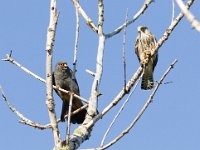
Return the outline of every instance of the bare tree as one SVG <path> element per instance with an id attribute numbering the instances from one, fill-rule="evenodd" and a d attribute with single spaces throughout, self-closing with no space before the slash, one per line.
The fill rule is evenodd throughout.
<path id="1" fill-rule="evenodd" d="M 46 101 L 50 122 L 50 123 L 45 125 L 35 122 L 27 118 L 13 106 L 9 102 L 1 87 L 2 98 L 10 109 L 20 118 L 20 123 L 42 130 L 51 128 L 54 140 L 54 150 L 71 150 L 78 149 L 83 142 L 89 139 L 92 131 L 92 129 L 96 122 L 101 119 L 123 99 L 127 94 L 128 97 L 116 115 L 114 119 L 108 128 L 106 133 L 103 138 L 99 147 L 89 149 L 100 150 L 107 149 L 118 141 L 132 129 L 150 104 L 159 87 L 164 83 L 163 81 L 178 60 L 176 60 L 171 63 L 153 89 L 146 102 L 130 125 L 111 141 L 105 145 L 105 140 L 112 126 L 130 98 L 136 88 L 144 69 L 144 66 L 139 66 L 136 72 L 132 74 L 132 78 L 127 81 L 126 72 L 125 43 L 126 45 L 126 29 L 147 11 L 148 7 L 152 4 L 153 0 L 146 0 L 136 14 L 128 21 L 128 11 L 124 23 L 114 30 L 109 33 L 105 33 L 104 26 L 104 0 L 98 0 L 98 21 L 96 24 L 90 17 L 82 7 L 78 0 L 71 0 L 76 10 L 76 36 L 74 52 L 74 66 L 73 71 L 74 77 L 76 70 L 77 54 L 79 34 L 79 17 L 81 16 L 90 29 L 95 33 L 98 38 L 98 46 L 96 60 L 96 68 L 95 72 L 88 70 L 87 71 L 93 78 L 93 83 L 92 85 L 89 99 L 81 97 L 71 92 L 52 85 L 52 61 L 54 42 L 56 39 L 56 32 L 59 15 L 56 4 L 56 0 L 50 0 L 50 16 L 49 25 L 47 30 L 46 49 L 46 81 L 22 65 L 12 58 L 12 53 L 6 55 L 6 58 L 1 60 L 8 61 L 15 65 L 33 77 L 46 84 Z M 98 110 L 98 103 L 102 103 L 99 99 L 101 95 L 100 88 L 102 76 L 104 68 L 104 55 L 105 43 L 108 39 L 113 37 L 124 30 L 122 56 L 124 67 L 124 84 L 122 89 L 108 105 L 100 113 Z M 57 119 L 55 112 L 55 104 L 53 96 L 53 88 L 72 95 L 71 98 L 76 97 L 85 103 L 84 106 L 73 112 L 69 111 L 69 115 L 65 116 L 68 120 L 68 127 L 66 137 L 67 138 L 61 139 L 60 134 L 66 134 L 60 132 L 58 126 L 60 119 Z M 171 23 L 158 41 L 156 46 L 151 55 L 148 59 L 147 64 L 150 60 L 150 58 L 157 54 L 159 49 L 165 42 L 168 39 L 175 28 L 179 23 L 185 14 L 189 14 L 188 10 L 195 0 L 188 0 L 187 4 L 184 7 L 179 3 L 183 11 L 178 14 L 174 19 L 174 16 Z M 70 135 L 70 117 L 85 108 L 88 108 L 86 117 L 83 124 L 79 125 Z M 199 31 L 199 24 L 194 19 L 194 17 L 188 17 L 194 27 Z M 175 1 L 180 2 L 180 0 Z"/>

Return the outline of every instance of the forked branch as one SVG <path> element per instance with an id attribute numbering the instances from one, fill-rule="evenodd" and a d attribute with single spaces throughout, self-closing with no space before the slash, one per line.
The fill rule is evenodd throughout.
<path id="1" fill-rule="evenodd" d="M 145 0 L 144 4 L 143 5 L 140 9 L 133 17 L 131 20 L 127 21 L 122 25 L 120 26 L 112 32 L 108 34 L 105 35 L 106 38 L 110 38 L 115 35 L 121 32 L 124 28 L 128 26 L 134 22 L 146 11 L 148 7 L 154 0 Z"/>
<path id="2" fill-rule="evenodd" d="M 98 29 L 94 23 L 93 23 L 92 19 L 88 16 L 79 3 L 78 0 L 72 0 L 72 1 L 74 5 L 78 11 L 82 16 L 85 20 L 87 25 L 96 33 L 98 33 Z"/>
<path id="3" fill-rule="evenodd" d="M 188 9 L 184 4 L 182 0 L 176 0 L 177 3 L 180 8 L 185 16 L 191 24 L 193 28 L 195 28 L 199 33 L 200 31 L 200 23 L 195 17 Z"/>

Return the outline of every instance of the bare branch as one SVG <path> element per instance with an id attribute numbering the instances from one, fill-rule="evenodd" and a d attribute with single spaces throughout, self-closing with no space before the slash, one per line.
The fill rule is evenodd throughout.
<path id="1" fill-rule="evenodd" d="M 1 59 L 4 61 L 8 61 L 15 65 L 30 75 L 39 80 L 45 83 L 47 82 L 44 80 L 44 79 L 33 73 L 29 70 L 20 64 L 11 57 L 11 55 L 7 54 L 5 58 L 6 59 Z"/>
<path id="2" fill-rule="evenodd" d="M 9 55 L 7 54 L 5 59 L 2 59 L 2 60 L 11 62 L 11 63 L 15 65 L 30 75 L 39 80 L 45 83 L 46 83 L 45 79 L 42 78 L 32 72 L 20 64 L 16 61 Z M 74 94 L 74 98 L 75 97 L 82 101 L 86 103 L 88 103 L 88 100 L 84 98 L 79 96 L 79 95 Z M 66 90 L 65 90 L 59 87 L 59 88 L 53 85 L 53 88 L 57 90 L 61 91 L 68 94 L 69 93 L 71 92 Z"/>
<path id="3" fill-rule="evenodd" d="M 75 78 L 75 74 L 77 70 L 76 71 L 77 57 L 78 44 L 79 34 L 79 14 L 77 8 L 78 7 L 75 7 L 76 21 L 76 26 L 75 39 L 74 54 L 73 69 L 73 78 Z"/>
<path id="4" fill-rule="evenodd" d="M 2 88 L 0 85 L 0 89 L 1 95 L 4 101 L 11 111 L 17 115 L 21 120 L 27 124 L 28 124 L 33 127 L 35 128 L 44 129 L 40 124 L 33 122 L 32 121 L 28 119 L 14 107 L 11 105 L 7 99 L 7 98 L 4 93 Z"/>
<path id="5" fill-rule="evenodd" d="M 123 36 L 123 40 L 122 55 L 123 66 L 124 70 L 123 69 L 124 72 L 124 90 L 126 86 L 126 55 L 125 51 L 126 39 L 126 27 L 125 25 Z M 127 23 L 128 15 L 128 8 L 127 10 L 125 19 L 125 23 Z"/>
<path id="6" fill-rule="evenodd" d="M 4 93 L 2 87 L 0 87 L 1 94 L 4 101 L 11 111 L 15 113 L 21 120 L 19 120 L 19 124 L 20 123 L 31 126 L 32 127 L 43 130 L 44 129 L 51 128 L 51 124 L 43 125 L 40 124 L 32 121 L 27 118 L 14 107 L 11 105 L 7 99 L 7 98 Z M 60 122 L 60 118 L 59 120 L 56 122 Z M 74 110 L 73 115 L 75 112 Z"/>
<path id="7" fill-rule="evenodd" d="M 91 76 L 95 77 L 95 73 L 87 69 L 85 71 L 91 75 Z"/>
<path id="8" fill-rule="evenodd" d="M 176 0 L 177 3 L 180 8 L 185 16 L 191 24 L 193 28 L 195 28 L 199 33 L 200 31 L 200 23 L 195 17 L 188 9 L 184 4 L 182 0 Z"/>
<path id="9" fill-rule="evenodd" d="M 88 100 L 74 93 L 74 97 L 77 98 L 82 101 L 86 103 L 88 103 Z M 53 86 L 53 88 L 58 90 L 64 92 L 64 93 L 68 93 L 71 94 L 71 92 L 63 89 L 59 87 L 58 89 L 57 88 L 56 86 Z"/>
<path id="10" fill-rule="evenodd" d="M 19 120 L 19 124 L 20 123 L 31 126 L 32 127 L 43 130 L 43 129 L 47 129 L 51 128 L 51 124 L 42 125 L 31 121 L 32 120 L 29 121 Z M 73 116 L 73 115 L 78 113 L 84 109 L 88 107 L 88 104 L 85 105 L 76 110 L 71 113 L 71 116 Z M 68 118 L 68 115 L 65 115 L 65 119 Z M 58 119 L 57 122 L 58 123 L 62 120 Z"/>
<path id="11" fill-rule="evenodd" d="M 46 127 L 38 123 L 32 121 L 27 118 L 14 107 L 11 105 L 7 99 L 7 98 L 4 93 L 2 88 L 0 85 L 0 89 L 1 95 L 4 101 L 11 111 L 15 113 L 21 120 L 19 120 L 19 123 L 22 123 L 30 126 L 35 128 L 42 129 L 40 130 L 46 129 Z M 51 126 L 49 123 L 50 127 L 51 127 Z"/>
<path id="12" fill-rule="evenodd" d="M 77 57 L 78 42 L 79 34 L 79 16 L 78 9 L 79 8 L 75 7 L 76 21 L 76 26 L 75 41 L 74 52 L 74 56 L 73 69 L 72 78 L 75 79 L 75 74 L 77 70 L 76 71 Z M 70 132 L 71 122 L 72 105 L 73 101 L 74 93 L 71 93 L 70 96 L 70 98 L 68 112 L 67 127 L 66 142 L 67 146 L 69 143 Z M 73 84 L 71 88 L 74 89 L 73 85 L 74 86 Z M 72 90 L 69 91 L 72 92 Z M 78 0 L 77 1 L 78 3 Z"/>
<path id="13" fill-rule="evenodd" d="M 101 37 L 104 33 L 103 34 L 103 29 L 104 15 L 104 5 L 103 0 L 98 0 L 98 33 Z"/>
<path id="14" fill-rule="evenodd" d="M 85 20 L 87 25 L 95 32 L 98 33 L 98 29 L 95 25 L 91 19 L 85 12 L 82 8 L 78 1 L 79 0 L 72 0 L 72 1 L 74 5 L 78 11 L 82 16 Z"/>
<path id="15" fill-rule="evenodd" d="M 86 120 L 84 121 L 84 125 L 85 124 L 91 120 L 91 117 L 95 116 L 97 113 L 97 101 L 99 94 L 99 87 L 101 80 L 103 69 L 103 57 L 104 53 L 105 39 L 103 32 L 104 13 L 104 7 L 103 0 L 98 0 L 98 7 L 99 11 L 98 16 L 99 14 L 98 24 L 98 28 L 99 42 L 97 54 L 96 65 L 96 71 L 94 79 L 92 86 L 90 99 L 89 102 L 88 112 L 86 116 Z"/>
<path id="16" fill-rule="evenodd" d="M 66 143 L 68 146 L 69 142 L 70 131 L 71 119 L 71 113 L 72 107 L 73 97 L 73 93 L 71 94 L 70 95 L 69 107 L 68 114 L 68 119 L 67 130 Z"/>
<path id="17" fill-rule="evenodd" d="M 145 2 L 138 12 L 133 16 L 133 19 L 126 22 L 122 25 L 116 29 L 112 32 L 108 34 L 105 35 L 106 38 L 110 38 L 115 35 L 119 33 L 127 26 L 128 26 L 134 22 L 145 12 L 148 7 L 154 0 L 145 0 Z"/>
<path id="18" fill-rule="evenodd" d="M 113 140 L 111 142 L 104 146 L 100 148 L 96 148 L 99 150 L 104 150 L 111 146 L 119 140 L 132 129 L 137 122 L 148 107 L 150 103 L 151 103 L 153 98 L 159 87 L 163 81 L 166 76 L 167 76 L 170 71 L 174 66 L 177 61 L 176 59 L 169 67 L 165 72 L 159 81 L 154 89 L 153 89 L 152 93 L 149 97 L 147 101 L 136 117 L 133 121 L 128 127 L 129 128 L 127 128 Z"/>
<path id="19" fill-rule="evenodd" d="M 52 129 L 54 140 L 55 147 L 61 147 L 61 143 L 60 134 L 58 128 L 55 111 L 55 106 L 53 97 L 52 78 L 52 56 L 54 43 L 55 39 L 56 29 L 58 18 L 58 16 L 56 8 L 56 0 L 51 0 L 50 9 L 50 18 L 48 30 L 47 34 L 46 47 L 46 103 L 48 108 L 48 112 Z"/>
<path id="20" fill-rule="evenodd" d="M 51 124 L 48 124 L 48 126 L 45 126 L 38 123 L 32 121 L 27 118 L 14 107 L 11 105 L 7 99 L 7 98 L 4 93 L 2 87 L 0 87 L 1 94 L 4 101 L 11 111 L 15 113 L 21 120 L 19 120 L 19 123 L 24 123 L 22 124 L 28 125 L 35 128 L 40 129 L 42 130 L 47 128 L 51 128 Z"/>
<path id="21" fill-rule="evenodd" d="M 159 49 L 162 45 L 168 38 L 177 25 L 183 17 L 184 15 L 182 12 L 180 13 L 179 14 L 171 24 L 161 38 L 158 42 L 158 46 L 154 49 L 157 49 L 153 52 L 157 53 L 158 47 Z M 192 4 L 193 4 L 194 0 L 188 0 L 187 5 L 186 3 L 186 8 L 189 9 Z"/>
<path id="22" fill-rule="evenodd" d="M 36 129 L 45 130 L 43 129 L 51 128 L 51 127 L 50 123 L 48 127 L 44 125 L 34 122 L 30 120 L 18 120 L 18 122 L 22 124 L 27 125 Z"/>
<path id="23" fill-rule="evenodd" d="M 104 135 L 104 136 L 101 142 L 101 147 L 103 147 L 105 140 L 111 128 L 120 114 L 123 110 L 125 106 L 128 102 L 135 90 L 138 84 L 141 79 L 141 76 L 134 86 L 132 90 L 125 101 L 124 102 L 118 112 L 109 126 L 105 134 Z"/>

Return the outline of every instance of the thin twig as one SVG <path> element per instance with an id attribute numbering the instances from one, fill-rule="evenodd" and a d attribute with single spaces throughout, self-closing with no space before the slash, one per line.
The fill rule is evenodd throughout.
<path id="1" fill-rule="evenodd" d="M 181 11 L 179 14 L 174 20 L 168 28 L 161 38 L 158 42 L 158 46 L 154 49 L 157 49 L 161 47 L 162 45 L 168 38 L 175 28 L 179 22 L 180 22 L 184 15 Z M 188 0 L 187 5 L 186 3 L 186 8 L 189 9 L 192 4 L 193 4 L 194 0 Z M 158 51 L 154 51 L 155 53 Z"/>
<path id="2" fill-rule="evenodd" d="M 115 35 L 122 31 L 124 28 L 124 27 L 128 26 L 134 22 L 143 14 L 145 14 L 143 13 L 147 10 L 148 6 L 155 0 L 145 0 L 144 4 L 143 5 L 140 9 L 133 17 L 133 19 L 126 22 L 122 25 L 116 29 L 112 32 L 108 34 L 105 35 L 106 38 L 110 38 Z"/>
<path id="3" fill-rule="evenodd" d="M 22 123 L 30 126 L 34 128 L 40 129 L 42 130 L 47 128 L 51 128 L 51 124 L 48 124 L 48 127 L 44 125 L 42 125 L 38 123 L 34 122 L 27 118 L 14 107 L 11 105 L 4 93 L 2 87 L 0 87 L 1 95 L 4 101 L 11 111 L 14 113 L 20 118 L 19 123 Z"/>
<path id="4" fill-rule="evenodd" d="M 76 21 L 76 26 L 75 39 L 74 54 L 73 69 L 73 78 L 75 78 L 75 74 L 77 70 L 76 71 L 77 57 L 78 44 L 79 34 L 79 15 L 77 7 L 75 7 Z"/>
<path id="5" fill-rule="evenodd" d="M 123 67 L 124 71 L 123 69 L 124 73 L 124 89 L 127 89 L 125 88 L 126 86 L 126 55 L 125 51 L 126 39 L 126 27 L 128 26 L 125 26 L 123 36 L 123 40 L 122 55 Z M 125 23 L 127 23 L 128 15 L 128 8 L 127 10 L 125 19 Z"/>
<path id="6" fill-rule="evenodd" d="M 182 0 L 176 0 L 177 3 L 180 8 L 187 19 L 191 24 L 193 28 L 195 28 L 199 33 L 200 31 L 200 23 L 195 17 L 188 9 L 184 4 Z"/>
<path id="7" fill-rule="evenodd" d="M 9 55 L 7 54 L 5 59 L 1 59 L 4 61 L 8 61 L 15 65 L 30 75 L 42 82 L 46 83 L 46 80 L 40 77 L 26 68 L 16 61 Z M 61 91 L 65 93 L 70 94 L 70 91 L 68 91 L 59 87 L 59 88 L 53 85 L 53 88 L 57 90 Z M 88 103 L 88 100 L 84 98 L 79 96 L 79 95 L 74 94 L 74 97 L 77 98 L 82 101 L 86 103 Z"/>
<path id="8" fill-rule="evenodd" d="M 42 125 L 31 121 L 32 120 L 29 121 L 19 120 L 19 124 L 20 123 L 31 126 L 32 127 L 43 130 L 43 129 L 47 129 L 51 128 L 51 124 Z M 85 105 L 76 110 L 71 113 L 71 117 L 72 116 L 78 113 L 84 109 L 88 107 L 88 104 Z M 60 117 L 57 121 L 58 124 L 61 120 Z M 65 119 L 68 118 L 68 113 L 66 116 L 65 114 Z"/>
<path id="9" fill-rule="evenodd" d="M 72 107 L 73 97 L 73 93 L 71 94 L 70 95 L 69 107 L 68 114 L 68 121 L 67 130 L 66 143 L 68 146 L 69 142 L 70 133 L 71 119 L 71 113 Z"/>
<path id="10" fill-rule="evenodd" d="M 77 78 L 75 76 L 76 72 L 77 58 L 78 43 L 79 35 L 79 16 L 78 9 L 79 8 L 75 7 L 76 21 L 76 28 L 75 39 L 74 54 L 73 68 L 72 77 L 73 79 Z M 71 93 L 70 96 L 70 98 L 68 112 L 68 122 L 67 127 L 66 142 L 67 146 L 69 143 L 70 132 L 71 122 L 71 117 L 72 105 L 73 101 L 74 93 Z M 73 84 L 71 88 L 74 89 L 73 85 L 74 86 Z M 70 92 L 72 92 L 71 89 Z M 78 0 L 77 1 L 78 3 Z"/>
<path id="11" fill-rule="evenodd" d="M 96 148 L 99 150 L 104 150 L 111 146 L 119 140 L 131 130 L 137 122 L 148 107 L 149 105 L 152 101 L 155 94 L 160 86 L 164 79 L 168 74 L 173 67 L 174 67 L 175 63 L 177 63 L 177 60 L 173 61 L 173 62 L 165 72 L 153 90 L 151 95 L 149 97 L 147 101 L 138 114 L 133 121 L 123 132 L 119 134 L 116 138 L 106 145 L 100 148 Z"/>
<path id="12" fill-rule="evenodd" d="M 88 69 L 84 70 L 92 76 L 95 77 L 95 73 L 91 71 Z"/>
<path id="13" fill-rule="evenodd" d="M 87 25 L 95 32 L 98 33 L 98 29 L 89 16 L 88 16 L 79 3 L 78 0 L 72 0 L 72 1 L 74 5 L 78 11 L 82 16 L 85 20 Z"/>
<path id="14" fill-rule="evenodd" d="M 141 79 L 142 75 L 141 75 L 139 79 L 139 81 L 138 79 L 132 90 L 125 101 L 124 102 L 116 115 L 109 126 L 103 137 L 102 142 L 101 140 L 101 145 L 99 146 L 103 147 L 105 140 L 108 134 L 111 129 L 111 128 L 120 114 L 123 110 L 125 106 L 128 102 L 135 90 L 138 84 Z"/>
<path id="15" fill-rule="evenodd" d="M 6 54 L 5 59 L 1 59 L 4 61 L 8 61 L 13 64 L 15 65 L 30 75 L 39 80 L 45 83 L 46 83 L 45 79 L 42 78 L 32 72 L 23 66 L 12 58 L 10 54 Z"/>
<path id="16" fill-rule="evenodd" d="M 46 127 L 38 123 L 36 123 L 32 121 L 27 118 L 14 107 L 11 105 L 3 91 L 2 87 L 0 87 L 0 89 L 1 95 L 4 101 L 11 111 L 17 115 L 21 120 L 19 120 L 19 122 L 30 126 L 35 128 L 43 130 L 44 129 L 46 129 Z M 51 127 L 51 124 L 49 124 L 49 127 Z"/>
<path id="17" fill-rule="evenodd" d="M 28 119 L 14 107 L 11 105 L 3 91 L 3 89 L 0 85 L 0 89 L 1 95 L 4 101 L 11 111 L 17 115 L 23 122 L 25 122 L 31 126 L 35 128 L 45 129 L 42 127 L 44 126 L 42 126 L 39 124 L 32 121 Z"/>

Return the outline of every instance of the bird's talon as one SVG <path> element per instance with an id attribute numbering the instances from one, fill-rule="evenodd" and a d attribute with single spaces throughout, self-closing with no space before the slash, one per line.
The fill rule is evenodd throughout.
<path id="1" fill-rule="evenodd" d="M 148 58 L 151 56 L 151 51 L 150 50 L 146 50 L 145 53 L 145 57 Z"/>
<path id="2" fill-rule="evenodd" d="M 147 64 L 148 60 L 148 58 L 145 59 L 141 61 L 141 65 L 144 66 Z"/>

